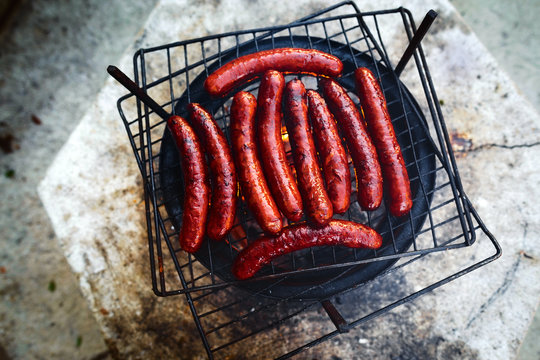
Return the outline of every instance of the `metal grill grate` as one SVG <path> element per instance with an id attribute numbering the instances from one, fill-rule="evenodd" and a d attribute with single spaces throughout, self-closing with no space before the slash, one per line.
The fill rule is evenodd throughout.
<path id="1" fill-rule="evenodd" d="M 365 13 L 360 13 L 353 2 L 341 3 L 288 25 L 222 34 L 140 50 L 134 56 L 135 81 L 168 112 L 182 115 L 188 102 L 198 102 L 212 113 L 228 138 L 229 108 L 232 97 L 211 100 L 203 91 L 202 82 L 214 70 L 232 58 L 263 49 L 285 46 L 315 48 L 337 55 L 345 64 L 344 74 L 339 80 L 354 100 L 352 73 L 359 65 L 371 68 L 381 82 L 410 176 L 415 204 L 410 214 L 398 219 L 389 215 L 383 206 L 375 212 L 362 212 L 354 200 L 350 209 L 342 218 L 369 224 L 384 236 L 383 248 L 373 251 L 330 247 L 307 250 L 280 258 L 250 281 L 237 282 L 229 272 L 239 246 L 255 239 L 261 233 L 241 201 L 238 209 L 239 221 L 225 242 L 207 242 L 196 256 L 181 251 L 176 240 L 181 216 L 182 185 L 178 154 L 163 119 L 129 94 L 118 100 L 118 107 L 144 181 L 150 259 L 153 291 L 160 296 L 185 294 L 209 357 L 219 354 L 233 354 L 238 343 L 262 336 L 266 338 L 280 326 L 319 309 L 321 304 L 335 326 L 306 344 L 294 344 L 282 352 L 290 356 L 323 341 L 491 261 L 500 255 L 500 248 L 484 226 L 464 194 L 441 112 L 421 47 L 412 52 L 416 65 L 412 70 L 424 91 L 424 98 L 415 98 L 400 80 L 389 59 L 382 36 L 382 23 L 390 18 L 403 21 L 403 32 L 410 42 L 416 31 L 411 14 L 404 8 Z M 488 235 L 496 250 L 496 254 L 411 294 L 406 295 L 389 304 L 381 304 L 364 314 L 338 311 L 330 300 L 389 278 L 402 267 L 435 252 L 466 247 L 475 243 L 478 228 Z M 317 78 L 309 76 L 300 76 L 307 87 L 316 88 Z M 256 94 L 259 82 L 254 80 L 243 88 Z"/>

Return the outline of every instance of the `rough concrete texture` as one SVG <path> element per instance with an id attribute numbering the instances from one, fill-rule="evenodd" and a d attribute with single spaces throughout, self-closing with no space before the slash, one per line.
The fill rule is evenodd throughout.
<path id="1" fill-rule="evenodd" d="M 80 292 L 76 276 L 70 270 L 36 190 L 38 184 L 55 155 L 94 100 L 106 77 L 105 71 L 95 71 L 116 60 L 133 40 L 154 3 L 122 1 L 112 4 L 99 1 L 72 2 L 54 1 L 26 1 L 20 7 L 10 28 L 2 34 L 0 54 L 0 135 L 2 147 L 0 154 L 0 214 L 0 358 L 37 359 L 53 358 L 86 359 L 105 356 L 107 350 L 97 324 Z"/>
<path id="2" fill-rule="evenodd" d="M 539 64 L 537 51 L 540 47 L 540 26 L 535 16 L 540 10 L 540 2 L 532 0 L 513 2 L 484 0 L 478 1 L 450 0 L 457 8 L 478 37 L 492 52 L 499 64 L 517 84 L 520 92 L 531 101 L 536 110 L 540 112 L 540 73 L 538 69 Z M 540 345 L 536 340 L 540 333 L 540 313 L 537 308 L 536 315 L 520 350 L 518 359 L 540 359 Z"/>

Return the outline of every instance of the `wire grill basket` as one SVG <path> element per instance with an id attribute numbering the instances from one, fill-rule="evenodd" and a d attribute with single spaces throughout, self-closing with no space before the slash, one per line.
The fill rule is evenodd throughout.
<path id="1" fill-rule="evenodd" d="M 214 100 L 205 94 L 201 84 L 210 73 L 226 62 L 241 55 L 269 48 L 284 47 L 316 48 L 337 55 L 344 63 L 344 74 L 338 81 L 348 90 L 356 102 L 352 73 L 359 66 L 370 67 L 381 83 L 410 177 L 414 200 L 411 213 L 401 218 L 391 217 L 384 207 L 372 212 L 361 211 L 355 201 L 341 218 L 368 224 L 383 235 L 383 247 L 376 251 L 323 247 L 290 254 L 275 261 L 249 281 L 239 282 L 231 275 L 230 268 L 240 246 L 254 240 L 261 233 L 241 200 L 238 210 L 238 222 L 224 242 L 207 241 L 195 256 L 181 251 L 177 240 L 182 210 L 182 178 L 177 151 L 163 119 L 130 94 L 118 99 L 118 108 L 125 125 L 144 182 L 150 263 L 153 291 L 160 296 L 185 294 L 209 358 L 233 353 L 242 341 L 257 341 L 257 336 L 266 336 L 281 325 L 322 306 L 335 328 L 317 335 L 313 340 L 303 344 L 293 344 L 282 352 L 288 357 L 330 338 L 500 257 L 499 245 L 480 220 L 463 191 L 442 114 L 421 47 L 411 44 L 396 68 L 390 61 L 382 36 L 382 22 L 388 18 L 403 22 L 403 30 L 412 44 L 420 41 L 410 12 L 404 8 L 365 13 L 361 13 L 353 2 L 344 2 L 287 25 L 222 34 L 140 50 L 134 56 L 135 81 L 165 109 L 182 116 L 188 103 L 197 102 L 210 111 L 228 138 L 229 110 L 232 96 Z M 436 252 L 467 247 L 475 243 L 478 228 L 486 234 L 496 250 L 495 254 L 410 294 L 402 294 L 392 302 L 378 306 L 363 314 L 335 309 L 335 299 L 380 282 L 402 267 Z M 422 87 L 424 94 L 415 98 L 399 78 L 409 56 L 414 56 L 415 67 L 408 67 Z M 307 88 L 317 88 L 317 77 L 300 76 Z M 260 82 L 256 80 L 245 85 L 243 89 L 256 94 Z"/>

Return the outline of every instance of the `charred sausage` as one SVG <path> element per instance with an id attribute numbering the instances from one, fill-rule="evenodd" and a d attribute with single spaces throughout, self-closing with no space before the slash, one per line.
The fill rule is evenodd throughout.
<path id="1" fill-rule="evenodd" d="M 233 99 L 230 116 L 231 120 L 230 124 L 231 138 L 234 159 L 236 163 L 237 174 L 241 190 L 248 207 L 263 231 L 272 234 L 276 234 L 280 232 L 282 227 L 282 221 L 280 213 L 273 199 L 263 174 L 262 168 L 258 156 L 258 152 L 255 140 L 255 121 L 257 102 L 255 98 L 252 94 L 245 92 L 238 92 Z"/>
<path id="2" fill-rule="evenodd" d="M 373 210 L 379 207 L 382 200 L 383 192 L 383 184 L 381 170 L 377 155 L 376 150 L 367 132 L 366 127 L 362 118 L 354 103 L 343 87 L 333 80 L 329 79 L 321 79 L 320 84 L 323 94 L 331 111 L 335 116 L 346 138 L 349 151 L 351 155 L 356 172 L 358 193 L 358 201 L 361 207 L 366 210 Z"/>
<path id="3" fill-rule="evenodd" d="M 308 73 L 325 76 L 334 77 L 338 76 L 342 73 L 343 66 L 342 62 L 336 57 L 321 51 L 312 49 L 290 48 L 277 48 L 279 49 L 266 50 L 255 53 L 242 56 L 224 65 L 210 75 L 206 80 L 204 84 L 204 88 L 210 95 L 218 97 L 226 94 L 235 87 L 257 76 L 261 75 L 266 71 L 272 69 L 287 73 Z"/>
<path id="4" fill-rule="evenodd" d="M 313 137 L 309 126 L 306 90 L 302 82 L 298 78 L 287 83 L 284 96 L 285 116 L 287 129 L 292 147 L 292 152 L 298 180 L 298 185 L 306 210 L 307 215 L 317 225 L 325 225 L 333 217 L 333 212 L 332 205 L 324 187 L 324 182 L 319 167 Z"/>
<path id="5" fill-rule="evenodd" d="M 351 177 L 346 153 L 340 138 L 335 120 L 328 108 L 323 98 L 314 90 L 307 90 L 309 116 L 313 127 L 313 132 L 322 165 L 322 168 L 326 182 L 326 190 L 332 204 L 334 213 L 343 214 L 348 208 L 350 203 L 351 183 Z"/>
<path id="6" fill-rule="evenodd" d="M 257 135 L 260 146 L 260 153 L 263 170 L 272 194 L 279 208 L 288 219 L 295 222 L 300 220 L 303 215 L 302 200 L 296 183 L 287 161 L 281 133 L 282 114 L 281 109 L 282 98 L 285 85 L 285 81 L 283 76 L 279 71 L 269 70 L 263 76 L 259 89 L 258 97 L 257 120 Z"/>
<path id="7" fill-rule="evenodd" d="M 358 68 L 355 72 L 355 79 L 357 91 L 366 121 L 369 133 L 377 150 L 378 155 L 382 170 L 384 184 L 389 196 L 389 210 L 391 214 L 397 217 L 402 216 L 409 212 L 412 206 L 412 199 L 409 179 L 402 154 L 387 108 L 385 99 L 379 84 L 371 71 L 366 68 Z"/>
<path id="8" fill-rule="evenodd" d="M 177 116 L 171 116 L 167 121 L 168 125 L 181 155 L 181 164 L 184 178 L 185 188 L 185 193 L 183 205 L 182 225 L 179 236 L 179 240 L 181 248 L 190 253 L 196 252 L 200 247 L 204 238 L 207 219 L 208 207 L 210 190 L 207 181 L 207 174 L 205 161 L 199 140 L 194 131 L 184 118 Z"/>
<path id="9" fill-rule="evenodd" d="M 212 188 L 212 192 L 207 224 L 206 231 L 206 235 L 213 240 L 221 240 L 230 230 L 233 226 L 236 212 L 237 190 L 236 173 L 230 148 L 224 134 L 211 115 L 197 103 L 190 103 L 188 107 L 190 123 L 201 141 L 207 155 L 210 169 L 210 176 Z"/>
<path id="10" fill-rule="evenodd" d="M 251 277 L 264 266 L 279 256 L 303 249 L 315 246 L 332 245 L 339 245 L 354 248 L 363 248 L 376 249 L 380 247 L 382 243 L 382 239 L 381 235 L 371 228 L 367 226 L 353 222 L 342 220 L 331 220 L 325 227 L 313 228 L 306 224 L 296 224 L 291 226 L 285 227 L 279 236 L 264 236 L 259 238 L 238 254 L 233 264 L 232 271 L 235 277 L 241 280 L 247 279 Z"/>

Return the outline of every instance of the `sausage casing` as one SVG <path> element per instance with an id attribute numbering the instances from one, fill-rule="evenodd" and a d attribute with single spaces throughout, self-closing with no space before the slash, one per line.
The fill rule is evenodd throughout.
<path id="1" fill-rule="evenodd" d="M 283 75 L 279 71 L 269 70 L 264 74 L 259 88 L 257 114 L 257 136 L 260 146 L 260 153 L 263 170 L 272 194 L 279 208 L 288 219 L 295 222 L 300 220 L 303 215 L 302 199 L 293 175 L 287 161 L 281 130 L 282 117 L 281 106 L 285 82 Z"/>
<path id="2" fill-rule="evenodd" d="M 343 70 L 343 65 L 339 58 L 321 51 L 312 49 L 292 48 L 277 48 L 279 49 L 266 50 L 242 56 L 227 63 L 208 76 L 204 84 L 205 90 L 212 96 L 222 96 L 226 94 L 235 87 L 253 78 L 261 75 L 266 71 L 271 69 L 287 73 L 308 73 L 325 76 L 334 77 L 339 76 Z"/>
<path id="3" fill-rule="evenodd" d="M 279 256 L 303 249 L 315 246 L 332 245 L 339 245 L 354 248 L 361 248 L 378 249 L 382 244 L 382 237 L 373 229 L 364 225 L 349 221 L 332 219 L 326 226 L 315 228 L 305 224 L 297 224 L 285 227 L 279 236 L 266 236 L 260 237 L 239 253 L 233 264 L 232 271 L 235 277 L 241 280 L 247 279 L 251 277 L 264 266 Z"/>
<path id="4" fill-rule="evenodd" d="M 233 98 L 230 115 L 231 119 L 230 123 L 231 139 L 234 159 L 236 164 L 237 175 L 241 190 L 248 207 L 263 231 L 272 234 L 276 234 L 280 232 L 282 227 L 282 222 L 281 215 L 267 185 L 258 156 L 258 151 L 255 139 L 255 121 L 257 101 L 253 95 L 247 92 L 238 92 Z"/>
<path id="5" fill-rule="evenodd" d="M 236 173 L 230 147 L 225 136 L 211 115 L 202 107 L 198 104 L 192 103 L 188 105 L 189 118 L 190 123 L 202 143 L 206 153 L 210 169 L 210 176 L 212 188 L 211 199 L 206 230 L 206 235 L 213 240 L 221 240 L 230 230 L 233 226 L 236 212 L 237 194 L 237 190 Z"/>
<path id="6" fill-rule="evenodd" d="M 361 207 L 366 210 L 373 210 L 379 207 L 383 196 L 383 183 L 381 170 L 377 155 L 376 150 L 367 132 L 366 127 L 362 118 L 354 103 L 343 87 L 333 80 L 329 79 L 321 79 L 320 86 L 327 103 L 331 111 L 335 116 L 345 136 L 350 154 L 352 158 L 356 173 L 358 193 L 358 201 Z"/>
<path id="7" fill-rule="evenodd" d="M 334 213 L 342 214 L 348 209 L 350 204 L 351 182 L 351 177 L 346 153 L 340 138 L 335 120 L 328 108 L 323 98 L 314 90 L 307 90 L 309 115 L 313 128 L 313 132 L 322 165 L 323 174 L 326 181 L 326 190 L 332 204 Z"/>
<path id="8" fill-rule="evenodd" d="M 391 214 L 398 217 L 404 215 L 409 212 L 412 206 L 412 199 L 409 179 L 401 149 L 397 140 L 390 116 L 388 112 L 384 96 L 379 84 L 371 71 L 366 68 L 358 68 L 355 72 L 355 79 L 357 91 L 370 135 L 377 150 L 379 160 L 381 165 L 384 183 L 389 196 L 389 210 Z"/>
<path id="9" fill-rule="evenodd" d="M 323 179 L 319 168 L 315 146 L 308 119 L 308 111 L 306 95 L 306 90 L 302 82 L 298 78 L 287 83 L 284 98 L 285 109 L 284 110 L 287 129 L 292 147 L 292 152 L 298 180 L 298 185 L 306 210 L 307 215 L 318 225 L 325 225 L 332 218 L 333 214 L 332 204 L 326 192 Z"/>
<path id="10" fill-rule="evenodd" d="M 208 207 L 210 192 L 207 180 L 207 172 L 204 157 L 200 143 L 194 131 L 184 118 L 177 116 L 171 116 L 167 122 L 181 156 L 181 164 L 184 178 L 185 192 L 183 207 L 182 225 L 179 235 L 179 240 L 181 248 L 190 253 L 196 252 L 200 247 L 204 238 L 207 219 Z"/>

